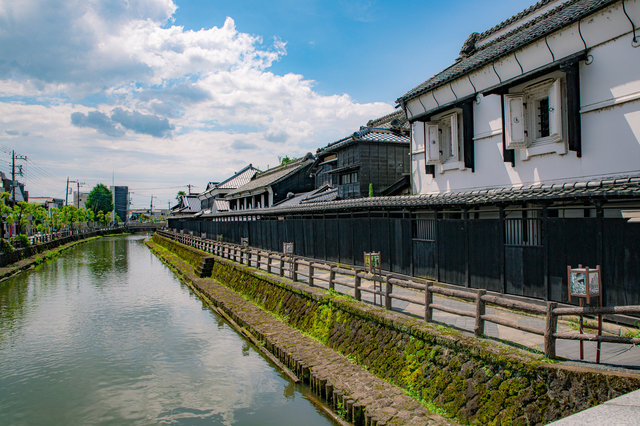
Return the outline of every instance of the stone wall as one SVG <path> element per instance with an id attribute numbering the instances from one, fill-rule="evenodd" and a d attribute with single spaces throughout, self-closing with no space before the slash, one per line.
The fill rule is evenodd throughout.
<path id="1" fill-rule="evenodd" d="M 462 423 L 489 425 L 530 425 L 547 423 L 639 388 L 640 375 L 566 366 L 546 360 L 541 355 L 519 350 L 488 339 L 477 339 L 471 335 L 372 306 L 332 292 L 310 291 L 285 279 L 217 257 L 212 272 L 213 278 L 282 319 L 291 326 L 309 335 L 380 377 L 407 390 L 414 398 L 437 406 Z M 176 253 L 193 259 L 190 264 L 209 254 L 155 235 L 154 241 Z"/>

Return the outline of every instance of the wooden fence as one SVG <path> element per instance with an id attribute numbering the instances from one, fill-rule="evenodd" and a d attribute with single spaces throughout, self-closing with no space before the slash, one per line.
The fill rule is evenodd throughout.
<path id="1" fill-rule="evenodd" d="M 352 289 L 355 300 L 362 301 L 362 291 L 372 294 L 375 302 L 377 297 L 384 301 L 384 309 L 391 310 L 394 299 L 416 304 L 424 307 L 424 320 L 433 323 L 433 310 L 475 319 L 474 334 L 480 338 L 485 332 L 485 323 L 490 322 L 544 337 L 544 355 L 551 359 L 556 359 L 556 339 L 631 344 L 640 344 L 640 338 L 557 332 L 557 325 L 559 316 L 571 316 L 616 314 L 635 315 L 640 314 L 640 305 L 609 307 L 558 307 L 558 302 L 547 302 L 545 307 L 538 305 L 509 299 L 504 297 L 488 294 L 486 289 L 478 289 L 474 291 L 446 288 L 435 285 L 435 281 L 421 280 L 408 280 L 396 278 L 393 274 L 375 275 L 356 269 L 347 269 L 323 262 L 312 261 L 228 243 L 206 239 L 191 235 L 158 230 L 157 233 L 179 242 L 247 266 L 253 266 L 260 269 L 264 266 L 268 273 L 273 273 L 274 265 L 278 270 L 279 276 L 284 277 L 287 271 L 290 279 L 299 282 L 300 277 L 306 277 L 309 286 L 315 286 L 317 281 L 326 282 L 331 290 L 336 290 L 336 284 Z M 521 324 L 515 321 L 486 313 L 487 304 L 531 314 L 546 316 L 546 324 L 544 329 Z M 451 298 L 456 298 L 475 303 L 475 311 L 465 311 L 433 302 L 433 294 Z M 424 292 L 424 298 L 410 297 L 394 293 L 395 286 Z M 362 286 L 362 279 L 374 282 L 373 288 Z M 316 274 L 318 270 L 328 272 L 328 277 Z M 307 267 L 306 273 L 299 269 L 300 264 Z"/>

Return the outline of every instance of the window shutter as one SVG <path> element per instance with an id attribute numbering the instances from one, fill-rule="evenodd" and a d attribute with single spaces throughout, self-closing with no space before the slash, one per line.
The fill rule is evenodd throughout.
<path id="1" fill-rule="evenodd" d="M 412 127 L 412 152 L 417 152 L 423 150 L 425 147 L 425 123 L 417 121 L 413 123 Z"/>
<path id="2" fill-rule="evenodd" d="M 460 159 L 459 147 L 458 128 L 458 113 L 451 115 L 450 119 L 451 129 L 451 149 L 452 155 L 456 160 Z"/>
<path id="3" fill-rule="evenodd" d="M 562 102 L 561 81 L 560 79 L 556 79 L 549 89 L 549 124 L 550 136 L 555 139 L 560 140 L 562 139 Z"/>
<path id="4" fill-rule="evenodd" d="M 475 172 L 474 161 L 474 143 L 473 139 L 474 135 L 473 116 L 473 106 L 474 100 L 469 100 L 462 105 L 462 126 L 463 130 L 462 135 L 462 142 L 463 144 L 462 151 L 465 167 Z"/>
<path id="5" fill-rule="evenodd" d="M 425 151 L 427 163 L 428 165 L 437 164 L 441 164 L 441 151 L 439 139 L 438 122 L 426 122 L 426 143 L 429 145 Z"/>
<path id="6" fill-rule="evenodd" d="M 526 148 L 524 109 L 524 98 L 523 94 L 505 94 L 504 96 L 506 105 L 504 110 L 505 116 L 504 125 L 506 148 L 509 149 Z"/>

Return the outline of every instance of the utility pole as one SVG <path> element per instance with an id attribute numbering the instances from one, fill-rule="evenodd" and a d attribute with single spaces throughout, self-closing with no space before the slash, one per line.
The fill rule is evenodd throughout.
<path id="1" fill-rule="evenodd" d="M 158 197 L 154 197 L 152 194 L 150 202 L 150 212 L 149 210 L 150 216 L 150 220 L 153 215 L 153 199 Z"/>
<path id="2" fill-rule="evenodd" d="M 185 186 L 189 187 L 188 188 L 188 195 L 191 195 L 191 188 L 196 186 L 194 185 L 189 184 Z"/>
<path id="3" fill-rule="evenodd" d="M 81 185 L 85 185 L 86 184 L 78 181 L 76 181 L 77 185 L 77 195 L 78 200 L 77 201 L 77 206 L 76 206 L 79 210 L 80 198 L 80 194 L 79 189 Z"/>
<path id="4" fill-rule="evenodd" d="M 69 205 L 68 204 L 69 185 L 70 181 L 69 182 L 69 177 L 67 177 L 66 191 L 65 200 L 65 206 Z"/>
<path id="5" fill-rule="evenodd" d="M 23 176 L 23 166 L 21 165 L 16 166 L 14 161 L 18 160 L 22 160 L 26 161 L 28 156 L 16 155 L 14 150 L 12 152 L 12 166 L 11 170 L 12 174 L 12 201 L 15 206 L 15 189 L 17 186 L 15 181 L 16 171 L 16 167 L 19 169 L 18 174 L 19 176 Z"/>

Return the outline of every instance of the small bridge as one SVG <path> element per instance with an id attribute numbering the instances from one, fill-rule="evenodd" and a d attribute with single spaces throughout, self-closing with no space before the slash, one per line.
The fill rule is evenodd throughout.
<path id="1" fill-rule="evenodd" d="M 137 232 L 155 232 L 156 230 L 164 228 L 166 226 L 166 222 L 159 222 L 153 223 L 149 222 L 141 223 L 132 222 L 125 225 L 128 232 L 136 233 Z"/>

